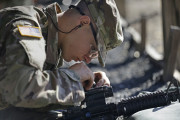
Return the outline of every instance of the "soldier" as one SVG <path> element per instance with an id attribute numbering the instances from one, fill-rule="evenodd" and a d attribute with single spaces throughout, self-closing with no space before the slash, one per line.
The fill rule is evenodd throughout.
<path id="1" fill-rule="evenodd" d="M 41 111 L 47 111 L 57 109 L 62 109 L 72 105 L 76 105 L 85 98 L 84 89 L 89 90 L 92 86 L 95 81 L 97 86 L 110 85 L 109 80 L 104 72 L 101 71 L 93 73 L 83 62 L 77 63 L 66 69 L 60 68 L 64 60 L 68 62 L 72 60 L 77 61 L 83 61 L 88 64 L 92 59 L 98 58 L 101 65 L 105 65 L 106 52 L 111 49 L 112 49 L 121 44 L 123 37 L 120 21 L 120 16 L 115 3 L 114 0 L 82 0 L 75 6 L 71 6 L 66 12 L 61 12 L 60 6 L 56 3 L 50 5 L 45 8 L 41 9 L 31 6 L 20 6 L 7 8 L 0 10 L 0 110 L 0 120 L 40 120 L 47 119 L 49 115 Z"/>

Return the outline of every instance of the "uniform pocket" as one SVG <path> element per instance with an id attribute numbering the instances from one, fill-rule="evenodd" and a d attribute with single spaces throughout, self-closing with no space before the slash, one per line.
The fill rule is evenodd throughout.
<path id="1" fill-rule="evenodd" d="M 42 71 L 44 63 L 46 59 L 45 46 L 45 41 L 43 37 L 41 38 L 34 37 L 28 36 L 24 36 L 20 35 L 20 32 L 18 28 L 16 27 L 19 25 L 21 25 L 25 27 L 26 29 L 26 26 L 31 26 L 35 27 L 35 25 L 34 21 L 26 20 L 18 20 L 13 23 L 13 27 L 16 29 L 13 30 L 13 34 L 15 37 L 23 47 L 29 59 L 29 61 L 30 65 L 34 66 L 36 68 L 41 70 Z M 37 31 L 32 31 L 35 32 Z"/>
<path id="2" fill-rule="evenodd" d="M 45 48 L 45 43 L 44 39 L 31 40 L 23 39 L 24 40 L 20 40 L 19 43 L 22 45 L 26 52 L 29 59 L 29 63 L 33 66 L 42 71 L 43 70 L 43 66 L 46 59 Z"/>

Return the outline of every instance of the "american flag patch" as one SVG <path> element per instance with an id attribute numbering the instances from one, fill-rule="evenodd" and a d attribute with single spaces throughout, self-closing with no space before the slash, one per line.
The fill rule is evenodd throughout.
<path id="1" fill-rule="evenodd" d="M 27 26 L 21 26 L 19 25 L 17 26 L 19 31 L 22 37 L 23 36 L 34 37 L 38 38 L 42 38 L 42 34 L 39 27 Z"/>

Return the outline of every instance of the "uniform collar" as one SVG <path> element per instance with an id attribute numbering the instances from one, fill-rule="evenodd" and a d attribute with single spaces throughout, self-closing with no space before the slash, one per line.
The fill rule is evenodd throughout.
<path id="1" fill-rule="evenodd" d="M 54 65 L 58 66 L 59 62 L 59 61 L 63 61 L 59 59 L 61 59 L 61 50 L 58 51 L 58 32 L 56 28 L 54 26 L 50 17 L 51 16 L 46 15 L 48 16 L 48 29 L 47 44 L 47 55 L 46 62 L 47 62 Z M 51 15 L 53 20 L 56 26 L 57 25 L 58 27 L 58 21 L 57 14 L 60 13 L 61 13 L 61 9 L 59 5 L 56 3 L 55 3 L 48 5 L 46 8 L 46 12 L 47 12 Z"/>

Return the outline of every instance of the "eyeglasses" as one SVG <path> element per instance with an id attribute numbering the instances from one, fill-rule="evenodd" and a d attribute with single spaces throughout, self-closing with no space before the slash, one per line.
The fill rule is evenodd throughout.
<path id="1" fill-rule="evenodd" d="M 91 49 L 88 56 L 89 58 L 94 59 L 98 57 L 98 50 L 95 48 L 96 47 L 91 44 Z M 97 41 L 96 36 L 97 36 L 94 28 L 92 24 L 92 22 L 90 22 L 90 26 L 93 34 L 96 45 L 97 45 Z M 85 15 L 85 13 L 81 11 L 82 10 L 78 7 L 73 5 L 71 5 L 70 4 L 69 9 L 74 8 L 82 15 Z"/>
<path id="2" fill-rule="evenodd" d="M 91 47 L 91 49 L 88 55 L 89 58 L 94 59 L 98 57 L 98 51 L 91 43 L 90 49 Z"/>

